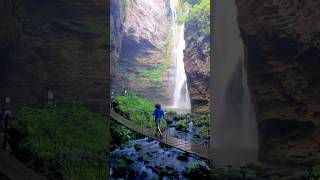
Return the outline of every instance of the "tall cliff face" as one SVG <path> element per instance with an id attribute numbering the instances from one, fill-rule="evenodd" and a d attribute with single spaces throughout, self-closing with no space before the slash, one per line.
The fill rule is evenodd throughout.
<path id="1" fill-rule="evenodd" d="M 112 91 L 122 93 L 126 90 L 139 94 L 152 101 L 167 104 L 169 103 L 170 95 L 173 91 L 170 92 L 169 80 L 169 68 L 168 49 L 170 25 L 168 14 L 168 2 L 164 0 L 142 1 L 144 0 L 129 0 L 124 1 L 126 5 L 125 10 L 121 12 L 120 17 L 126 16 L 119 26 L 122 31 L 121 46 L 118 58 L 113 59 L 115 66 L 113 72 L 115 72 L 112 78 Z"/>
<path id="2" fill-rule="evenodd" d="M 105 114 L 107 81 L 106 70 L 106 38 L 105 33 L 107 26 L 106 15 L 107 9 L 105 1 L 95 0 L 79 0 L 75 1 L 57 0 L 53 1 L 49 0 L 32 0 L 28 1 L 20 1 L 21 10 L 15 19 L 19 25 L 14 31 L 20 33 L 15 41 L 13 50 L 5 59 L 1 59 L 1 85 L 0 92 L 1 96 L 11 96 L 13 108 L 28 105 L 44 105 L 47 101 L 47 90 L 53 91 L 56 98 L 74 97 L 81 100 L 92 109 Z M 9 16 L 14 14 L 16 8 L 10 8 Z"/>
<path id="3" fill-rule="evenodd" d="M 202 36 L 197 25 L 194 21 L 189 21 L 185 23 L 185 35 L 186 47 L 184 51 L 184 58 L 186 75 L 187 75 L 188 86 L 191 102 L 192 108 L 191 106 L 193 112 L 209 112 L 210 96 L 209 90 L 210 78 L 210 55 L 209 57 L 210 49 L 210 36 L 202 37 Z"/>
<path id="4" fill-rule="evenodd" d="M 118 0 L 111 0 L 110 3 L 110 29 L 109 27 L 110 33 L 109 31 L 110 39 L 110 75 L 113 76 L 115 75 L 116 67 L 116 63 L 119 57 L 119 55 L 121 51 L 121 44 L 123 36 L 124 28 L 123 22 L 124 22 L 126 16 L 125 11 L 126 11 L 126 7 L 125 0 L 120 1 Z"/>
<path id="5" fill-rule="evenodd" d="M 238 19 L 245 46 L 249 88 L 253 97 L 257 120 L 259 125 L 260 151 L 260 158 L 264 160 L 268 160 L 276 162 L 299 164 L 314 164 L 320 162 L 320 96 L 319 92 L 320 88 L 320 73 L 318 72 L 320 67 L 320 25 L 319 21 L 320 13 L 320 2 L 308 0 L 304 1 L 278 0 L 258 0 L 254 1 L 244 0 L 236 0 L 239 14 Z"/>

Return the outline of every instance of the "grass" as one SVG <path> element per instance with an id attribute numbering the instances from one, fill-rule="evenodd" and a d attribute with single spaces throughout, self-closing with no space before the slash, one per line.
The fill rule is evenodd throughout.
<path id="1" fill-rule="evenodd" d="M 148 128 L 155 128 L 154 118 L 155 117 L 150 114 L 154 111 L 154 104 L 150 101 L 134 94 L 130 94 L 126 96 L 119 96 L 115 97 L 116 105 L 117 103 L 116 109 L 119 113 L 128 119 L 140 125 L 142 124 L 143 125 Z M 164 120 L 162 120 L 161 122 L 161 126 L 163 129 L 166 125 Z"/>
<path id="2" fill-rule="evenodd" d="M 139 70 L 139 73 L 146 77 L 146 80 L 152 82 L 161 82 L 163 79 L 163 75 L 164 69 L 165 69 L 163 64 L 159 64 L 157 65 L 153 68 L 151 69 L 147 69 Z"/>
<path id="3" fill-rule="evenodd" d="M 85 179 L 98 179 L 99 173 L 106 171 L 108 167 L 106 152 L 108 152 L 110 136 L 107 122 L 105 118 L 88 110 L 78 103 L 74 101 L 60 103 L 54 109 L 24 107 L 18 114 L 16 123 L 13 127 L 24 135 L 23 139 L 19 141 L 18 148 L 23 151 L 28 152 L 33 156 L 32 159 L 37 159 L 42 165 L 38 167 L 34 164 L 30 164 L 43 174 L 52 179 L 60 175 L 68 179 L 78 179 L 80 174 Z"/>

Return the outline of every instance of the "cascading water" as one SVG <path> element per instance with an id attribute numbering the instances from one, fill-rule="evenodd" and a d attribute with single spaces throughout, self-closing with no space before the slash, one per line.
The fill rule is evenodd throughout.
<path id="1" fill-rule="evenodd" d="M 178 0 L 170 0 L 170 6 L 172 14 L 172 31 L 173 39 L 172 60 L 173 61 L 175 68 L 175 75 L 173 100 L 173 104 L 171 108 L 180 110 L 181 111 L 189 111 L 191 108 L 190 99 L 187 85 L 186 76 L 183 59 L 184 57 L 183 50 L 185 49 L 184 30 L 184 24 L 181 25 L 177 24 L 176 20 L 177 16 L 176 7 Z"/>
<path id="2" fill-rule="evenodd" d="M 214 58 L 212 74 L 213 86 L 212 94 L 213 100 L 213 126 L 211 143 L 213 159 L 216 163 L 227 164 L 243 164 L 257 160 L 258 144 L 258 137 L 256 120 L 250 98 L 247 81 L 247 73 L 245 68 L 244 55 L 244 48 L 240 33 L 237 17 L 237 8 L 234 0 L 217 0 L 214 5 L 215 9 L 214 47 Z"/>

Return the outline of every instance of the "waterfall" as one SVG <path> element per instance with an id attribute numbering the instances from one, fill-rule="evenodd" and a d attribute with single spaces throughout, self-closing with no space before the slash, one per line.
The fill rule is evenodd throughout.
<path id="1" fill-rule="evenodd" d="M 211 96 L 213 100 L 213 124 L 211 137 L 212 159 L 218 164 L 244 164 L 249 162 L 253 162 L 257 160 L 258 144 L 258 139 L 257 126 L 255 116 L 250 98 L 247 81 L 247 73 L 245 68 L 244 55 L 244 46 L 240 34 L 237 18 L 237 8 L 234 0 L 217 0 L 214 5 L 215 10 L 214 27 L 214 54 L 212 68 L 212 82 L 213 87 Z"/>
<path id="2" fill-rule="evenodd" d="M 174 84 L 173 103 L 171 107 L 171 108 L 176 109 L 179 111 L 185 112 L 190 110 L 191 108 L 190 99 L 187 84 L 186 75 L 184 67 L 184 63 L 183 58 L 184 58 L 184 54 L 183 52 L 185 48 L 184 31 L 184 24 L 180 25 L 176 23 L 177 14 L 176 9 L 176 5 L 178 1 L 179 0 L 170 0 L 170 6 L 172 14 L 172 27 L 173 47 L 171 56 L 175 69 Z"/>

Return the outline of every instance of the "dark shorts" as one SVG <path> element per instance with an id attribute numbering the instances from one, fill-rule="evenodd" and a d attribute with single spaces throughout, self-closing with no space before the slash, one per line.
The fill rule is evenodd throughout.
<path id="1" fill-rule="evenodd" d="M 156 118 L 155 121 L 156 125 L 160 125 L 160 122 L 161 118 Z"/>

